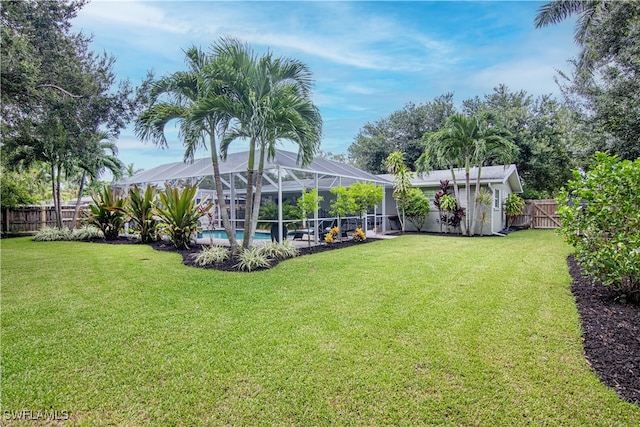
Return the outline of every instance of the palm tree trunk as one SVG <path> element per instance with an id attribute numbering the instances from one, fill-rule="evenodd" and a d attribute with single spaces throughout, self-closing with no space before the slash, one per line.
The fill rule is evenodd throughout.
<path id="1" fill-rule="evenodd" d="M 247 184 L 245 205 L 244 224 L 244 234 L 242 247 L 249 250 L 251 242 L 251 220 L 250 216 L 253 209 L 253 183 L 255 159 L 255 147 L 256 141 L 254 137 L 250 143 L 249 155 L 247 169 Z"/>
<path id="2" fill-rule="evenodd" d="M 264 165 L 265 149 L 261 147 L 259 157 L 259 162 L 257 174 L 256 179 L 256 189 L 254 193 L 253 209 L 251 213 L 249 244 L 249 248 L 253 243 L 253 239 L 255 231 L 256 230 L 261 202 L 262 179 L 264 172 Z"/>
<path id="3" fill-rule="evenodd" d="M 478 201 L 478 196 L 480 192 L 481 165 L 479 163 L 478 168 L 475 188 L 474 203 L 473 217 L 472 230 L 475 231 L 479 214 L 480 207 Z M 480 232 L 482 237 L 482 224 Z"/>
<path id="4" fill-rule="evenodd" d="M 235 235 L 235 230 L 229 220 L 226 201 L 222 184 L 219 166 L 219 160 L 217 152 L 217 145 L 215 141 L 215 129 L 210 134 L 210 143 L 211 157 L 213 168 L 217 199 L 220 207 L 220 213 L 222 220 L 223 226 L 227 234 L 229 240 L 231 252 L 234 253 L 237 251 L 238 245 Z"/>
<path id="5" fill-rule="evenodd" d="M 454 186 L 454 193 L 456 201 L 457 206 L 460 207 L 460 203 L 459 190 L 457 180 L 455 176 L 455 172 L 453 166 L 450 166 L 450 169 Z M 460 221 L 461 227 L 462 227 L 464 223 L 464 222 Z M 464 235 L 464 231 L 463 229 L 463 233 Z"/>
<path id="6" fill-rule="evenodd" d="M 470 171 L 470 160 L 467 156 L 465 163 L 465 173 L 466 205 L 467 213 L 465 216 L 466 235 L 471 237 L 472 233 L 470 224 L 471 220 L 470 216 L 471 216 L 471 194 Z"/>
<path id="7" fill-rule="evenodd" d="M 78 216 L 80 207 L 82 194 L 84 187 L 85 183 L 86 173 L 84 170 L 81 177 L 79 189 L 77 195 L 76 203 L 74 211 L 72 228 L 74 229 L 76 228 L 76 224 L 78 220 Z"/>

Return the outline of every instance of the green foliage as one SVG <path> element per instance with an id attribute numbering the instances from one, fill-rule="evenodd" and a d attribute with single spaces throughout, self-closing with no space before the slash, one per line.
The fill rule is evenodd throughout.
<path id="1" fill-rule="evenodd" d="M 104 238 L 104 235 L 101 230 L 94 226 L 82 226 L 82 227 L 71 230 L 71 235 L 69 240 L 80 240 L 82 241 L 95 239 Z"/>
<path id="2" fill-rule="evenodd" d="M 261 269 L 270 268 L 271 266 L 270 262 L 266 255 L 261 252 L 259 248 L 256 247 L 248 249 L 244 249 L 237 257 L 238 262 L 233 266 L 237 269 L 248 272 L 253 271 L 257 269 Z"/>
<path id="3" fill-rule="evenodd" d="M 201 212 L 211 208 L 211 202 L 207 203 L 199 210 L 200 206 L 196 206 L 195 197 L 197 190 L 197 186 L 188 185 L 181 191 L 168 185 L 159 193 L 160 203 L 154 210 L 159 219 L 163 233 L 167 234 L 175 246 L 179 248 L 188 248 L 192 238 L 200 227 L 200 217 L 204 214 Z"/>
<path id="4" fill-rule="evenodd" d="M 2 207 L 16 207 L 20 205 L 26 205 L 35 204 L 36 200 L 30 192 L 26 184 L 18 179 L 20 175 L 14 172 L 6 172 L 3 167 L 0 176 L 0 203 Z"/>
<path id="5" fill-rule="evenodd" d="M 577 15 L 575 38 L 580 48 L 578 58 L 571 61 L 573 68 L 571 75 L 560 73 L 560 87 L 566 102 L 576 113 L 581 135 L 581 154 L 587 157 L 596 151 L 607 151 L 624 159 L 632 160 L 640 157 L 640 128 L 637 121 L 640 116 L 640 81 L 637 77 L 640 71 L 640 54 L 637 48 L 640 44 L 640 3 L 636 1 L 575 1 L 565 2 L 553 1 L 541 7 L 536 18 L 536 27 L 559 23 L 573 15 Z"/>
<path id="6" fill-rule="evenodd" d="M 118 196 L 115 189 L 105 186 L 102 191 L 92 194 L 93 203 L 89 207 L 89 212 L 85 220 L 86 224 L 94 226 L 101 230 L 106 240 L 116 240 L 126 220 L 126 216 L 123 212 L 126 201 L 127 200 Z"/>
<path id="7" fill-rule="evenodd" d="M 44 227 L 37 232 L 33 238 L 34 241 L 62 241 L 71 240 L 71 231 L 67 228 L 60 229 L 55 227 Z"/>
<path id="8" fill-rule="evenodd" d="M 593 158 L 594 166 L 584 176 L 578 172 L 574 171 L 574 178 L 560 194 L 557 200 L 559 204 L 558 212 L 562 225 L 561 231 L 565 238 L 575 249 L 575 254 L 586 273 L 600 280 L 606 285 L 612 286 L 626 293 L 627 297 L 636 301 L 640 299 L 640 159 L 622 161 L 617 157 L 598 152 Z"/>
<path id="9" fill-rule="evenodd" d="M 323 197 L 318 195 L 318 191 L 314 188 L 307 191 L 302 191 L 301 197 L 297 199 L 297 204 L 300 215 L 303 219 L 307 220 L 312 217 L 317 210 L 318 210 L 323 199 Z M 310 248 L 311 243 L 311 239 L 309 235 L 308 244 Z"/>
<path id="10" fill-rule="evenodd" d="M 265 201 L 260 208 L 259 220 L 264 221 L 271 221 L 278 220 L 278 204 L 272 201 Z M 286 199 L 282 203 L 282 212 L 283 220 L 291 220 L 300 218 L 300 213 L 296 206 L 292 205 L 290 200 Z"/>
<path id="11" fill-rule="evenodd" d="M 419 232 L 423 227 L 430 209 L 430 202 L 429 200 L 420 189 L 414 188 L 409 193 L 407 202 L 405 208 L 405 212 L 408 218 Z"/>
<path id="12" fill-rule="evenodd" d="M 447 117 L 455 111 L 452 93 L 445 93 L 424 104 L 407 103 L 402 110 L 395 111 L 390 116 L 365 125 L 359 132 L 354 141 L 348 148 L 349 157 L 354 163 L 356 167 L 374 174 L 389 173 L 385 161 L 392 152 L 400 152 L 405 153 L 405 162 L 409 170 L 415 170 L 415 163 L 423 151 L 421 139 L 425 133 L 437 131 L 442 125 Z"/>
<path id="13" fill-rule="evenodd" d="M 227 260 L 230 256 L 230 252 L 228 248 L 220 246 L 212 245 L 211 246 L 203 247 L 199 253 L 193 255 L 195 263 L 200 266 L 204 266 L 219 263 Z"/>
<path id="14" fill-rule="evenodd" d="M 518 195 L 514 193 L 509 194 L 504 203 L 505 205 L 505 213 L 507 217 L 511 217 L 521 215 L 525 207 L 525 203 L 523 199 Z"/>
<path id="15" fill-rule="evenodd" d="M 273 259 L 282 260 L 295 257 L 299 255 L 299 250 L 289 241 L 286 240 L 281 243 L 275 242 L 269 242 L 264 245 L 259 247 L 259 253 L 260 253 L 268 258 Z"/>
<path id="16" fill-rule="evenodd" d="M 51 180 L 57 227 L 62 228 L 62 214 L 61 207 L 64 176 L 75 176 L 78 168 L 93 164 L 99 141 L 92 138 L 98 129 L 102 129 L 115 138 L 130 119 L 134 106 L 130 96 L 133 90 L 127 81 L 118 83 L 114 71 L 115 58 L 107 54 L 96 54 L 89 49 L 91 38 L 85 34 L 71 32 L 71 20 L 86 2 L 81 1 L 28 1 L 2 2 L 0 55 L 3 59 L 1 74 L 3 154 L 9 157 L 12 167 L 42 162 L 46 164 Z"/>
<path id="17" fill-rule="evenodd" d="M 129 202 L 125 210 L 134 223 L 134 231 L 140 234 L 142 242 L 146 243 L 157 240 L 157 234 L 158 222 L 154 215 L 154 210 L 157 204 L 158 195 L 156 186 L 152 185 L 147 186 L 143 194 L 136 184 L 134 187 L 129 189 L 128 196 Z"/>
<path id="18" fill-rule="evenodd" d="M 353 199 L 351 198 L 347 188 L 343 187 L 334 187 L 330 189 L 331 193 L 335 195 L 335 199 L 331 200 L 331 208 L 330 213 L 338 217 L 343 217 L 347 215 L 356 211 L 357 207 L 356 207 Z"/>
<path id="19" fill-rule="evenodd" d="M 358 213 L 362 219 L 362 215 L 377 205 L 380 204 L 384 196 L 384 188 L 373 183 L 367 183 L 357 182 L 348 187 L 348 195 L 352 200 L 357 213 Z"/>

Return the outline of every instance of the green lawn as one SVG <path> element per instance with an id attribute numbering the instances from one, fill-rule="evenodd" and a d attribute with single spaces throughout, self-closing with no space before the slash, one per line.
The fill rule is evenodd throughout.
<path id="1" fill-rule="evenodd" d="M 554 232 L 522 231 L 503 238 L 463 238 L 407 236 L 289 260 L 268 271 L 245 274 L 196 269 L 183 266 L 177 254 L 158 252 L 146 246 L 93 244 L 73 242 L 34 242 L 25 238 L 1 241 L 1 268 L 2 422 L 11 424 L 10 411 L 68 411 L 73 424 L 82 425 L 522 425 L 640 425 L 640 408 L 621 400 L 593 375 L 583 357 L 578 314 L 569 288 L 570 280 L 565 260 L 570 248 Z"/>

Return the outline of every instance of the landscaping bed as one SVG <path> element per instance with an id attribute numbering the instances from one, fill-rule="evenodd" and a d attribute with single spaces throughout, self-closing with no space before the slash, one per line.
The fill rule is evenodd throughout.
<path id="1" fill-rule="evenodd" d="M 585 356 L 594 371 L 606 385 L 614 389 L 621 397 L 630 402 L 640 404 L 640 306 L 621 302 L 621 293 L 583 276 L 581 268 L 573 256 L 567 259 L 572 279 L 571 290 L 575 298 L 582 324 Z"/>

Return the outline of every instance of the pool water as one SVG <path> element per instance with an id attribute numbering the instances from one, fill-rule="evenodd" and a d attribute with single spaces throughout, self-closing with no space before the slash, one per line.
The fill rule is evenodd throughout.
<path id="1" fill-rule="evenodd" d="M 197 237 L 206 239 L 210 238 L 219 239 L 228 239 L 226 231 L 223 229 L 217 229 L 215 230 L 205 230 L 202 232 L 197 234 Z M 258 230 L 255 232 L 254 239 L 257 240 L 270 240 L 271 236 L 269 232 Z M 235 233 L 236 240 L 242 240 L 244 237 L 244 230 L 237 229 Z"/>

